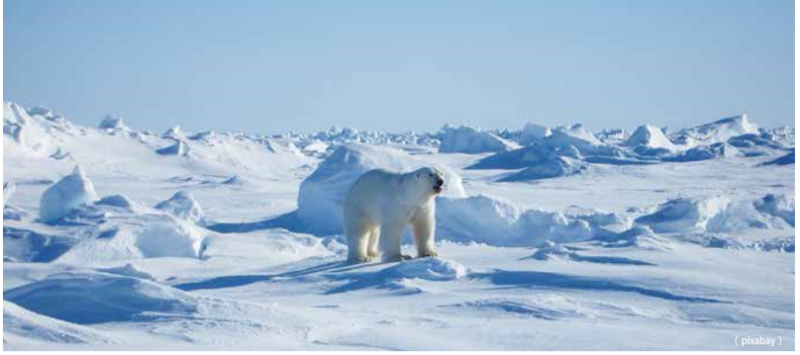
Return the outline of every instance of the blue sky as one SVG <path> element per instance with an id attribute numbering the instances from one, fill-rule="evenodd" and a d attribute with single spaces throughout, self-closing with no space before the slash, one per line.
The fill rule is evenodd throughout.
<path id="1" fill-rule="evenodd" d="M 467 124 L 488 128 L 519 128 L 529 121 L 552 126 L 580 122 L 592 129 L 604 127 L 633 127 L 645 123 L 674 127 L 693 125 L 746 111 L 753 121 L 765 126 L 794 125 L 794 2 L 790 0 L 546 1 L 173 1 L 6 0 L 4 6 L 4 100 L 29 105 L 43 104 L 81 124 L 95 126 L 106 113 L 122 115 L 131 127 L 159 131 L 178 124 L 190 130 L 211 129 L 269 133 L 323 129 L 333 125 L 392 131 L 435 130 L 446 123 Z"/>

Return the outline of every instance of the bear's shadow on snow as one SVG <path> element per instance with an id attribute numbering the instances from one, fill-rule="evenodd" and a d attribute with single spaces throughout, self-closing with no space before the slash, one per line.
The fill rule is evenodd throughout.
<path id="1" fill-rule="evenodd" d="M 172 286 L 185 291 L 191 291 L 205 289 L 216 289 L 246 286 L 254 283 L 271 281 L 288 278 L 308 276 L 324 272 L 343 272 L 369 266 L 372 264 L 359 264 L 355 265 L 344 261 L 335 261 L 298 270 L 290 271 L 284 273 L 268 275 L 239 275 L 223 276 L 201 281 L 179 284 Z"/>
<path id="2" fill-rule="evenodd" d="M 545 272 L 495 270 L 487 273 L 476 273 L 469 275 L 472 280 L 485 280 L 495 285 L 511 288 L 549 288 L 579 290 L 610 291 L 630 292 L 671 301 L 681 301 L 697 303 L 728 303 L 728 302 L 714 299 L 679 295 L 666 291 L 625 284 L 615 281 L 606 279 Z"/>

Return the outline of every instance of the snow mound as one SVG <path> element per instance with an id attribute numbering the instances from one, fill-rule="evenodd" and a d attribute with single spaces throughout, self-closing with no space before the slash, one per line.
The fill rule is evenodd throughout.
<path id="1" fill-rule="evenodd" d="M 702 144 L 708 145 L 709 144 L 725 142 L 730 138 L 745 134 L 758 134 L 759 130 L 757 125 L 749 122 L 747 115 L 740 115 L 722 119 L 711 123 L 678 131 L 673 137 L 675 141 L 681 144 L 689 146 L 694 146 Z"/>
<path id="2" fill-rule="evenodd" d="M 625 143 L 625 145 L 633 147 L 641 147 L 659 149 L 665 149 L 669 151 L 673 151 L 677 148 L 674 145 L 664 134 L 658 127 L 648 125 L 644 125 L 637 128 L 637 129 L 628 139 Z"/>
<path id="3" fill-rule="evenodd" d="M 116 207 L 130 212 L 135 212 L 140 210 L 142 207 L 132 201 L 127 197 L 123 195 L 112 195 L 110 196 L 106 196 L 95 202 L 95 205 Z"/>
<path id="4" fill-rule="evenodd" d="M 557 244 L 553 242 L 548 240 L 532 255 L 532 258 L 538 260 L 551 260 L 554 256 L 567 257 L 567 258 L 575 255 L 575 252 L 560 244 Z"/>
<path id="5" fill-rule="evenodd" d="M 153 276 L 137 267 L 133 263 L 128 263 L 124 265 L 117 267 L 101 269 L 97 270 L 99 271 L 111 274 L 130 277 L 137 278 L 154 281 L 155 280 Z"/>
<path id="6" fill-rule="evenodd" d="M 398 263 L 391 267 L 382 270 L 379 274 L 388 279 L 417 279 L 433 281 L 449 281 L 463 278 L 468 272 L 467 268 L 457 262 L 440 258 L 420 258 Z"/>
<path id="7" fill-rule="evenodd" d="M 82 241 L 58 258 L 58 262 L 81 265 L 101 264 L 105 263 L 146 258 L 169 257 L 201 258 L 205 247 L 206 234 L 203 229 L 190 222 L 163 213 L 129 214 L 118 215 L 103 213 L 106 217 L 98 227 L 93 237 Z"/>
<path id="8" fill-rule="evenodd" d="M 92 183 L 81 169 L 77 168 L 71 174 L 66 176 L 46 190 L 41 197 L 40 202 L 40 217 L 43 222 L 52 222 L 64 216 L 74 208 L 81 205 L 95 201 L 98 197 L 95 191 Z"/>
<path id="9" fill-rule="evenodd" d="M 186 143 L 181 140 L 176 140 L 175 143 L 167 147 L 159 149 L 155 152 L 160 155 L 168 155 L 185 156 L 189 153 L 189 148 Z"/>
<path id="10" fill-rule="evenodd" d="M 29 229 L 16 228 L 8 226 L 3 226 L 3 257 L 22 262 L 49 262 L 59 257 L 67 251 L 77 243 L 77 239 L 69 233 L 64 233 L 64 235 L 54 234 L 48 234 L 35 228 Z"/>
<path id="11" fill-rule="evenodd" d="M 98 331 L 91 328 L 67 322 L 37 314 L 8 301 L 3 301 L 3 335 L 4 341 L 13 344 L 26 341 L 37 341 L 66 344 L 110 344 L 115 343 L 112 339 Z"/>
<path id="12" fill-rule="evenodd" d="M 437 238 L 459 242 L 476 242 L 496 246 L 539 246 L 550 240 L 557 243 L 584 241 L 608 235 L 618 230 L 627 230 L 630 226 L 630 221 L 616 214 L 593 212 L 585 214 L 569 214 L 528 209 L 523 209 L 509 202 L 482 195 L 462 199 L 440 198 L 437 204 Z"/>
<path id="13" fill-rule="evenodd" d="M 154 206 L 154 208 L 164 211 L 178 218 L 193 222 L 201 226 L 206 226 L 206 220 L 202 208 L 190 192 L 184 191 L 179 191 L 173 195 L 170 199 L 161 202 Z"/>
<path id="14" fill-rule="evenodd" d="M 788 216 L 794 214 L 794 200 L 787 197 L 776 197 L 772 194 L 757 200 L 739 200 L 733 201 L 729 198 L 718 196 L 695 198 L 679 198 L 668 201 L 660 206 L 652 213 L 637 218 L 634 222 L 650 227 L 655 233 L 694 233 L 717 232 L 733 232 L 748 228 L 765 229 L 789 229 L 793 227 L 793 217 Z"/>
<path id="15" fill-rule="evenodd" d="M 561 177 L 580 174 L 588 170 L 589 166 L 581 161 L 569 158 L 561 157 L 545 161 L 541 164 L 535 165 L 513 174 L 505 177 L 500 180 L 502 182 L 508 182 L 536 180 Z"/>
<path id="16" fill-rule="evenodd" d="M 548 127 L 535 124 L 529 122 L 525 126 L 520 134 L 518 138 L 518 142 L 522 145 L 529 145 L 533 143 L 541 140 L 552 135 L 552 130 Z"/>
<path id="17" fill-rule="evenodd" d="M 67 273 L 54 275 L 40 281 L 30 283 L 4 292 L 3 298 L 31 311 L 50 317 L 77 324 L 91 324 L 130 321 L 150 317 L 156 317 L 160 314 L 190 314 L 197 311 L 197 303 L 191 295 L 176 289 L 141 279 L 101 273 L 85 273 Z"/>
<path id="18" fill-rule="evenodd" d="M 439 149 L 439 153 L 463 153 L 472 154 L 490 152 L 502 152 L 518 148 L 518 146 L 514 143 L 499 137 L 491 133 L 479 130 L 475 128 L 467 126 L 462 126 L 454 127 L 446 125 L 439 134 L 441 142 Z"/>
<path id="19" fill-rule="evenodd" d="M 468 275 L 469 270 L 457 262 L 439 258 L 421 258 L 400 262 L 376 272 L 354 273 L 348 273 L 341 275 L 329 275 L 335 280 L 345 279 L 350 282 L 327 291 L 326 294 L 334 294 L 370 288 L 388 289 L 401 294 L 418 294 L 423 292 L 423 284 L 419 281 L 433 281 L 438 282 L 459 280 Z"/>
<path id="20" fill-rule="evenodd" d="M 298 198 L 298 216 L 305 229 L 316 234 L 333 234 L 340 233 L 343 229 L 342 205 L 347 192 L 352 184 L 365 172 L 375 169 L 382 169 L 398 172 L 408 172 L 424 166 L 430 165 L 402 151 L 389 148 L 352 143 L 341 146 L 318 166 L 316 170 L 301 183 Z M 433 165 L 444 173 L 445 183 L 445 190 L 442 196 L 466 196 L 460 176 L 450 168 L 439 165 Z"/>

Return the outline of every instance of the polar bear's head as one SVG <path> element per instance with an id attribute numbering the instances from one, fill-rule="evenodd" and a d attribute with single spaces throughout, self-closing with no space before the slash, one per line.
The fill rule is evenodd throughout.
<path id="1" fill-rule="evenodd" d="M 444 188 L 444 174 L 437 169 L 430 167 L 426 167 L 417 170 L 413 173 L 416 179 L 416 181 L 422 185 L 424 190 L 432 194 L 438 194 L 442 192 Z"/>

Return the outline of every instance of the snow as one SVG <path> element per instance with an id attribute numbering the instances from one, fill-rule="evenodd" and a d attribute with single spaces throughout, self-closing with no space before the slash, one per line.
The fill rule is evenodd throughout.
<path id="1" fill-rule="evenodd" d="M 50 187 L 43 193 L 40 202 L 40 216 L 43 222 L 52 222 L 66 215 L 69 211 L 78 206 L 95 201 L 98 197 L 95 191 L 92 183 L 81 169 L 76 167 L 72 174 L 66 176 Z"/>
<path id="2" fill-rule="evenodd" d="M 794 128 L 761 128 L 739 116 L 685 129 L 641 128 L 630 135 L 625 129 L 606 128 L 594 133 L 580 124 L 544 129 L 534 125 L 479 131 L 478 137 L 495 136 L 507 142 L 507 150 L 440 154 L 441 132 L 390 133 L 334 128 L 316 132 L 267 135 L 173 129 L 162 135 L 114 124 L 104 128 L 78 126 L 48 109 L 4 103 L 4 350 L 25 350 L 465 350 L 792 350 L 795 342 L 794 163 Z M 352 182 L 371 168 L 406 171 L 429 165 L 445 171 L 447 191 L 437 199 L 436 247 L 440 256 L 387 263 L 347 264 L 345 239 L 341 234 L 341 199 Z M 743 336 L 781 337 L 782 345 L 738 347 L 733 339 Z M 184 155 L 160 155 L 159 150 L 179 143 Z M 416 256 L 410 235 L 405 236 L 403 254 Z M 46 221 L 47 208 L 58 210 L 58 218 Z"/>
<path id="3" fill-rule="evenodd" d="M 439 134 L 441 142 L 439 149 L 439 153 L 463 153 L 472 154 L 490 152 L 499 152 L 506 151 L 519 147 L 513 143 L 488 132 L 482 131 L 476 128 L 468 126 L 459 126 L 455 127 L 446 125 Z"/>

